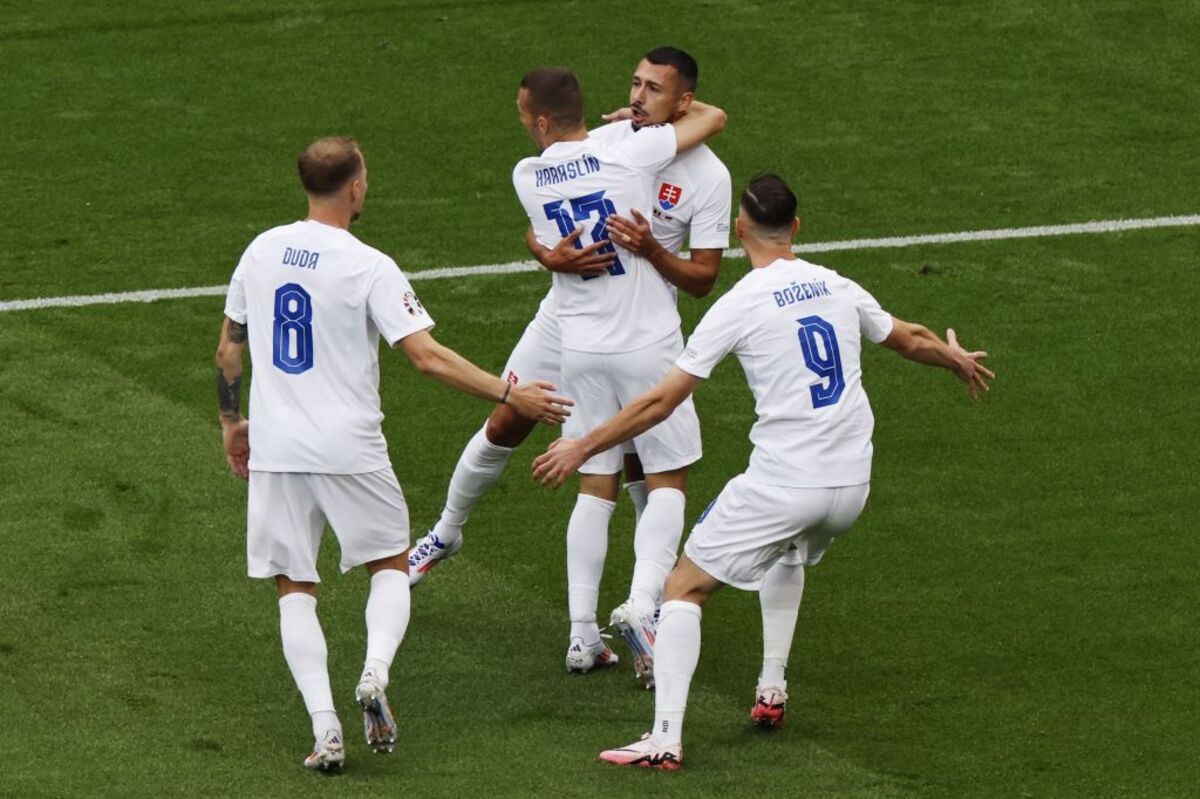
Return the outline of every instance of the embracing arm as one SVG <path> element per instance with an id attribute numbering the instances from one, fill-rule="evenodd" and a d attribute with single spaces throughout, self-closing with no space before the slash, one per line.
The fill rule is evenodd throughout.
<path id="1" fill-rule="evenodd" d="M 600 254 L 599 250 L 610 245 L 610 241 L 602 240 L 581 248 L 576 243 L 585 229 L 581 226 L 565 237 L 552 249 L 540 244 L 531 225 L 526 232 L 525 240 L 528 248 L 537 261 L 549 271 L 554 272 L 592 276 L 603 274 L 616 258 L 616 254 L 609 246 L 609 252 Z"/>
<path id="2" fill-rule="evenodd" d="M 398 340 L 393 346 L 403 350 L 415 367 L 422 373 L 461 392 L 511 406 L 525 417 L 548 424 L 561 424 L 569 413 L 566 408 L 574 403 L 570 399 L 552 394 L 556 387 L 544 381 L 537 381 L 515 385 L 501 378 L 487 373 L 451 349 L 437 342 L 427 330 L 422 330 Z"/>
<path id="3" fill-rule="evenodd" d="M 996 376 L 979 362 L 988 355 L 985 351 L 966 352 L 958 343 L 954 329 L 947 329 L 947 342 L 943 342 L 938 336 L 924 326 L 893 318 L 893 329 L 882 344 L 907 359 L 924 364 L 948 369 L 966 384 L 971 398 L 976 398 L 979 389 L 990 390 L 987 381 Z"/>
<path id="4" fill-rule="evenodd" d="M 223 323 L 216 355 L 216 385 L 223 444 L 231 470 L 243 478 L 248 478 L 248 424 L 241 412 L 241 383 L 243 368 L 243 356 L 248 339 L 247 326 L 225 317 Z"/>
<path id="5" fill-rule="evenodd" d="M 682 152 L 696 146 L 722 131 L 727 121 L 727 114 L 718 107 L 694 100 L 684 115 L 672 123 L 676 133 L 677 152 Z"/>
<path id="6" fill-rule="evenodd" d="M 718 277 L 723 249 L 694 249 L 689 252 L 689 258 L 685 259 L 671 253 L 655 241 L 655 245 L 646 257 L 666 280 L 691 296 L 701 298 L 709 294 L 715 285 Z"/>
<path id="7" fill-rule="evenodd" d="M 671 368 L 657 385 L 628 404 L 616 415 L 579 439 L 560 439 L 552 443 L 551 448 L 533 461 L 534 477 L 545 485 L 552 485 L 557 488 L 589 458 L 642 433 L 666 419 L 694 390 L 701 379 L 676 367 Z"/>
<path id="8" fill-rule="evenodd" d="M 636 253 L 647 259 L 668 282 L 692 296 L 699 298 L 706 296 L 712 289 L 717 280 L 724 249 L 692 249 L 687 260 L 672 253 L 654 238 L 651 223 L 636 209 L 632 209 L 632 219 L 611 213 L 607 218 L 606 223 L 610 238 L 626 249 Z"/>

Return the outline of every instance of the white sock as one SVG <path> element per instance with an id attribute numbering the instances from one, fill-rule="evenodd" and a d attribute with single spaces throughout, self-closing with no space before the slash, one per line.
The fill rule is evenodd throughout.
<path id="1" fill-rule="evenodd" d="M 442 514 L 433 531 L 443 544 L 451 544 L 461 538 L 462 529 L 475 505 L 501 475 L 514 449 L 493 444 L 486 438 L 486 423 L 468 442 L 456 465 L 449 485 L 445 504 Z"/>
<path id="2" fill-rule="evenodd" d="M 599 588 L 607 552 L 609 523 L 616 503 L 590 495 L 580 494 L 570 517 L 567 533 L 567 566 L 569 611 L 571 623 L 571 637 L 581 637 L 585 644 L 594 644 L 600 640 L 596 616 Z"/>
<path id="3" fill-rule="evenodd" d="M 373 669 L 383 682 L 383 687 L 387 687 L 389 670 L 398 647 L 404 637 L 410 618 L 410 592 L 408 576 L 403 572 L 396 569 L 382 569 L 371 577 L 369 594 L 365 610 L 367 644 L 364 670 Z"/>
<path id="4" fill-rule="evenodd" d="M 677 560 L 677 554 L 684 527 L 686 498 L 682 492 L 673 488 L 658 488 L 649 493 L 645 510 L 641 516 L 634 536 L 635 564 L 631 583 L 630 598 L 641 613 L 653 613 L 663 589 L 667 576 Z"/>
<path id="5" fill-rule="evenodd" d="M 655 685 L 655 719 L 651 737 L 658 746 L 680 745 L 683 720 L 691 681 L 699 658 L 701 639 L 701 607 L 693 603 L 675 600 L 662 604 L 655 645 L 654 673 Z"/>
<path id="6" fill-rule="evenodd" d="M 759 594 L 762 615 L 763 637 L 763 664 L 759 679 L 759 686 L 778 686 L 786 689 L 786 670 L 805 582 L 804 564 L 787 564 L 777 561 L 764 575 Z"/>
<path id="7" fill-rule="evenodd" d="M 319 741 L 323 740 L 326 734 L 331 731 L 335 731 L 341 736 L 342 730 L 340 722 L 335 712 L 331 711 L 320 711 L 311 715 L 314 740 Z"/>
<path id="8" fill-rule="evenodd" d="M 644 479 L 642 480 L 632 481 L 625 483 L 625 488 L 628 492 L 633 505 L 635 517 L 635 527 L 640 522 L 641 516 L 645 509 L 647 504 L 647 491 Z"/>
<path id="9" fill-rule="evenodd" d="M 317 599 L 309 594 L 297 592 L 279 597 L 280 627 L 283 653 L 297 686 L 301 693 L 307 710 L 312 718 L 314 737 L 320 739 L 328 729 L 340 729 L 333 702 L 327 667 L 327 645 L 316 612 Z"/>

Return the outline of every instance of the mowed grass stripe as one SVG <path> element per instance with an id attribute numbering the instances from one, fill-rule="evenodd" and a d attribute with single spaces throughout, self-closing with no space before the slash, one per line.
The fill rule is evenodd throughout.
<path id="1" fill-rule="evenodd" d="M 992 229 L 798 244 L 791 247 L 796 254 L 874 249 L 898 248 L 925 245 L 1119 232 L 1170 227 L 1187 227 L 1200 225 L 1200 215 L 1177 215 L 1151 218 L 1107 220 L 1068 224 Z M 224 295 L 227 289 L 225 285 L 50 297 L 0 302 L 0 312 L 62 307 L 76 307 Z M 440 268 L 407 273 L 412 280 L 429 280 L 538 271 L 542 267 L 535 261 L 526 260 L 496 264 Z M 728 258 L 744 257 L 744 251 L 738 247 L 725 251 Z"/>

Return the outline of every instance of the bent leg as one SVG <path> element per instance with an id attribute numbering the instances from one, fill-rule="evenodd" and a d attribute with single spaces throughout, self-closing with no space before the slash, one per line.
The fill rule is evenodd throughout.
<path id="1" fill-rule="evenodd" d="M 600 642 L 596 616 L 599 588 L 607 552 L 609 523 L 614 509 L 617 489 L 617 475 L 581 475 L 580 492 L 569 521 L 566 541 L 569 610 L 571 623 L 571 638 L 579 637 L 586 647 Z"/>
<path id="2" fill-rule="evenodd" d="M 638 612 L 652 614 L 661 601 L 664 583 L 676 560 L 685 522 L 686 492 L 688 473 L 687 466 L 677 470 L 646 475 L 646 485 L 648 490 L 646 507 L 638 522 L 634 538 L 635 563 L 631 582 L 629 598 Z"/>
<path id="3" fill-rule="evenodd" d="M 454 545 L 461 537 L 462 529 L 478 501 L 500 477 L 514 449 L 527 438 L 535 426 L 535 422 L 526 419 L 507 406 L 498 406 L 489 417 L 485 425 L 470 439 L 457 462 L 449 484 L 443 511 L 432 532 L 444 546 Z"/>
<path id="4" fill-rule="evenodd" d="M 313 737 L 320 742 L 328 732 L 336 730 L 340 734 L 341 726 L 336 714 L 328 674 L 326 641 L 316 613 L 315 583 L 298 582 L 281 575 L 276 577 L 280 618 L 281 643 L 287 664 L 312 720 Z"/>
<path id="5" fill-rule="evenodd" d="M 666 591 L 667 601 L 662 605 L 655 646 L 654 678 L 656 686 L 655 719 L 652 733 L 655 743 L 664 746 L 678 745 L 681 741 L 682 725 L 692 678 L 699 658 L 702 605 L 722 584 L 695 564 L 684 554 L 668 578 Z"/>
<path id="6" fill-rule="evenodd" d="M 407 559 L 402 555 L 371 561 L 366 566 L 370 579 L 370 587 L 365 610 L 367 640 L 363 674 L 373 672 L 382 688 L 386 688 L 389 681 L 390 668 L 396 652 L 406 633 L 411 614 L 410 591 L 407 570 Z"/>
<path id="7" fill-rule="evenodd" d="M 777 687 L 786 690 L 786 668 L 792 643 L 805 584 L 805 568 L 795 549 L 789 551 L 765 573 L 759 593 L 762 619 L 763 639 L 763 663 L 759 678 L 759 687 Z"/>

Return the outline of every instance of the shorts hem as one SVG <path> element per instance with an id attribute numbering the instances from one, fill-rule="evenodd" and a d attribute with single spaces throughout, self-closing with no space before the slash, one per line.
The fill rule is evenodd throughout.
<path id="1" fill-rule="evenodd" d="M 271 579 L 276 577 L 283 576 L 294 582 L 304 582 L 321 583 L 320 577 L 314 573 L 312 576 L 294 576 L 290 574 L 284 569 L 266 569 L 247 569 L 247 576 L 252 579 Z"/>
<path id="2" fill-rule="evenodd" d="M 604 469 L 598 466 L 588 467 L 585 463 L 577 470 L 579 474 L 586 474 L 590 476 L 601 476 L 618 475 L 622 473 L 622 469 L 619 465 L 615 470 Z"/>
<path id="3" fill-rule="evenodd" d="M 642 459 L 643 473 L 647 475 L 672 471 L 689 466 L 699 461 L 703 456 L 702 450 L 698 450 L 694 454 L 690 454 L 664 463 L 656 463 L 652 466 Z"/>
<path id="4" fill-rule="evenodd" d="M 399 556 L 412 546 L 406 538 L 404 545 L 398 549 L 389 548 L 386 550 L 380 550 L 361 556 L 356 556 L 353 562 L 341 561 L 339 565 L 340 571 L 344 574 L 355 568 L 377 560 Z"/>
<path id="5" fill-rule="evenodd" d="M 685 544 L 684 552 L 691 561 L 711 576 L 724 584 L 749 592 L 756 592 L 760 590 L 762 582 L 761 577 L 753 582 L 731 578 L 725 570 L 712 564 L 704 559 L 696 556 Z"/>

